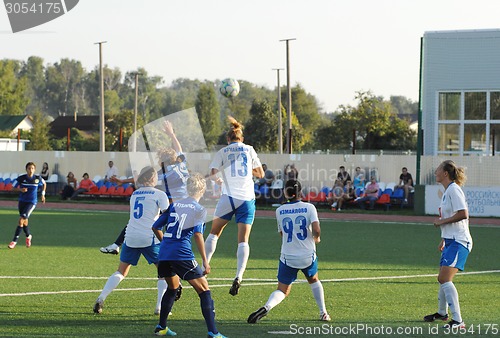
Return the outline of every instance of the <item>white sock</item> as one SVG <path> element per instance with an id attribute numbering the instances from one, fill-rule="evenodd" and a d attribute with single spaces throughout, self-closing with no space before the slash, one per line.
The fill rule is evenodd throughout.
<path id="1" fill-rule="evenodd" d="M 111 275 L 108 279 L 99 297 L 103 302 L 107 297 L 119 284 L 125 277 L 118 271 L 117 271 Z"/>
<path id="2" fill-rule="evenodd" d="M 238 244 L 237 255 L 237 265 L 236 278 L 238 278 L 241 282 L 249 257 L 250 251 L 249 244 L 245 242 L 242 242 Z"/>
<path id="3" fill-rule="evenodd" d="M 452 281 L 444 283 L 441 286 L 445 295 L 446 295 L 446 300 L 450 308 L 452 316 L 452 319 L 458 322 L 462 322 L 462 319 L 460 309 L 458 293 L 456 288 L 453 283 Z"/>
<path id="4" fill-rule="evenodd" d="M 157 298 L 156 309 L 160 309 L 161 308 L 161 304 L 162 298 L 167 288 L 167 284 L 165 279 L 161 279 L 159 278 L 157 282 L 157 286 L 158 294 Z"/>
<path id="5" fill-rule="evenodd" d="M 205 244 L 205 251 L 207 258 L 208 262 L 210 262 L 213 255 L 215 251 L 217 246 L 218 236 L 217 236 L 213 234 L 209 234 L 206 239 Z"/>
<path id="6" fill-rule="evenodd" d="M 265 307 L 267 311 L 269 311 L 280 303 L 284 300 L 286 296 L 283 292 L 279 290 L 275 290 L 270 296 L 264 307 Z"/>
<path id="7" fill-rule="evenodd" d="M 313 295 L 316 301 L 316 302 L 321 314 L 327 313 L 325 304 L 324 295 L 324 289 L 323 289 L 321 281 L 318 280 L 318 281 L 310 285 Z"/>
<path id="8" fill-rule="evenodd" d="M 445 294 L 441 283 L 440 285 L 438 295 L 438 313 L 444 316 L 445 315 L 448 313 L 448 303 L 447 303 Z"/>

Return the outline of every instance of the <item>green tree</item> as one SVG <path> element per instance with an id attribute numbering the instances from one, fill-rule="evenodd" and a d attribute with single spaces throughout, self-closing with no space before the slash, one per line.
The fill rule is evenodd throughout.
<path id="1" fill-rule="evenodd" d="M 49 128 L 47 119 L 40 110 L 36 110 L 33 116 L 33 128 L 30 132 L 30 137 L 29 135 L 30 142 L 26 146 L 26 150 L 52 150 L 48 136 L 49 132 Z"/>
<path id="2" fill-rule="evenodd" d="M 250 118 L 245 127 L 244 133 L 245 137 L 245 142 L 252 145 L 258 152 L 276 152 L 278 141 L 278 131 L 277 127 L 278 123 L 278 119 L 270 103 L 266 100 L 255 100 L 250 110 Z"/>
<path id="3" fill-rule="evenodd" d="M 220 110 L 213 84 L 207 83 L 203 83 L 199 88 L 198 94 L 196 99 L 195 106 L 198 117 L 207 147 L 209 148 L 213 146 L 217 143 L 218 137 L 220 134 L 220 118 L 219 116 Z"/>
<path id="4" fill-rule="evenodd" d="M 389 102 L 383 100 L 383 98 L 374 96 L 371 92 L 358 92 L 356 98 L 359 102 L 356 107 L 348 106 L 340 106 L 340 111 L 335 118 L 330 128 L 324 128 L 320 130 L 321 136 L 330 135 L 331 142 L 324 142 L 324 144 L 332 145 L 334 149 L 348 149 L 352 147 L 353 130 L 356 134 L 356 149 L 392 149 L 396 150 L 407 149 L 415 149 L 415 133 L 409 129 L 408 122 L 399 119 L 396 115 L 391 112 L 392 108 Z M 319 149 L 325 149 L 324 146 Z"/>
<path id="5" fill-rule="evenodd" d="M 302 127 L 304 132 L 302 141 L 303 145 L 302 149 L 307 150 L 313 150 L 315 142 L 314 135 L 315 130 L 320 126 L 321 121 L 320 112 L 320 108 L 314 95 L 307 93 L 299 84 L 292 88 L 292 109 L 299 122 Z M 287 102 L 286 91 L 282 89 L 282 102 Z"/>
<path id="6" fill-rule="evenodd" d="M 17 61 L 11 60 L 0 60 L 0 115 L 23 115 L 29 103 L 29 99 L 26 94 L 28 89 L 27 81 L 26 78 L 20 77 L 21 64 Z"/>
<path id="7" fill-rule="evenodd" d="M 61 115 L 71 115 L 78 111 L 78 88 L 83 85 L 83 80 L 84 70 L 80 61 L 66 59 L 62 59 L 60 62 L 53 65 L 49 65 L 46 69 L 46 87 L 47 105 L 48 113 L 55 117 Z"/>
<path id="8" fill-rule="evenodd" d="M 30 115 L 35 113 L 38 110 L 44 111 L 46 104 L 44 99 L 45 97 L 46 86 L 45 77 L 45 69 L 42 58 L 34 56 L 28 58 L 27 62 L 23 63 L 20 75 L 27 80 L 27 88 L 26 95 L 30 101 L 30 103 L 26 109 L 26 114 Z"/>

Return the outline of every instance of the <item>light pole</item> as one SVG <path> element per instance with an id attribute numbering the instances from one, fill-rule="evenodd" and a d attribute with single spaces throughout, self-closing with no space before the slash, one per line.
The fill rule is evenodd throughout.
<path id="1" fill-rule="evenodd" d="M 284 70 L 281 68 L 274 68 L 272 69 L 277 71 L 277 79 L 278 99 L 278 153 L 281 154 L 283 153 L 282 130 L 282 124 L 281 103 L 281 98 L 280 77 L 280 70 Z"/>
<path id="2" fill-rule="evenodd" d="M 292 120 L 291 116 L 292 108 L 291 89 L 290 82 L 290 68 L 289 45 L 289 41 L 297 39 L 295 38 L 286 39 L 280 40 L 280 42 L 285 41 L 286 43 L 286 60 L 287 82 L 287 115 L 288 119 L 287 142 L 287 148 L 288 154 L 292 154 Z"/>
<path id="3" fill-rule="evenodd" d="M 103 73 L 102 50 L 102 44 L 107 43 L 107 41 L 103 41 L 94 43 L 99 45 L 99 52 L 100 74 L 100 93 L 101 99 L 100 122 L 100 129 L 99 127 L 100 135 L 100 150 L 101 152 L 105 152 L 105 130 L 104 103 L 104 84 Z"/>

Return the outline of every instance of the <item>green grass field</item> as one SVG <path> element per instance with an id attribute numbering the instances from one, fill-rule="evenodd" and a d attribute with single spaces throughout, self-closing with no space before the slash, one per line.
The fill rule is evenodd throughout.
<path id="1" fill-rule="evenodd" d="M 323 282 L 327 306 L 333 321 L 327 324 L 318 321 L 318 310 L 309 287 L 302 277 L 293 287 L 290 296 L 274 309 L 257 325 L 246 324 L 247 316 L 265 303 L 269 295 L 276 287 L 276 272 L 280 246 L 280 239 L 273 219 L 257 219 L 251 235 L 251 254 L 240 295 L 233 297 L 227 294 L 235 272 L 236 228 L 232 223 L 225 230 L 211 263 L 212 269 L 209 280 L 215 303 L 219 330 L 229 337 L 281 336 L 287 332 L 295 335 L 348 337 L 356 336 L 397 337 L 420 337 L 441 336 L 446 333 L 439 327 L 439 335 L 435 334 L 438 324 L 422 323 L 422 317 L 437 310 L 437 283 L 439 231 L 431 225 L 394 223 L 322 221 L 322 241 L 318 246 L 320 278 Z M 106 280 L 117 269 L 119 257 L 101 254 L 98 248 L 112 242 L 126 223 L 129 213 L 99 212 L 65 212 L 36 210 L 30 221 L 34 245 L 28 250 L 24 245 L 24 233 L 14 251 L 7 248 L 18 220 L 17 210 L 0 209 L 1 229 L 3 244 L 0 249 L 0 336 L 17 337 L 31 336 L 40 337 L 134 337 L 151 336 L 158 319 L 153 313 L 156 297 L 155 268 L 142 261 L 106 300 L 103 315 L 94 315 L 92 307 Z M 445 336 L 468 337 L 500 337 L 500 272 L 500 254 L 498 243 L 500 228 L 474 226 L 471 230 L 475 243 L 464 273 L 457 275 L 455 283 L 459 292 L 463 316 L 469 331 Z M 206 330 L 199 306 L 199 298 L 186 282 L 182 299 L 175 304 L 169 325 L 180 337 L 206 337 Z"/>

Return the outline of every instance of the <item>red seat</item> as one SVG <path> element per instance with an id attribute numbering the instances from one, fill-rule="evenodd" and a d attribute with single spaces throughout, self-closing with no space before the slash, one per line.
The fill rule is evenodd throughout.
<path id="1" fill-rule="evenodd" d="M 327 198 L 326 194 L 323 192 L 310 192 L 306 195 L 305 199 L 306 201 L 311 202 L 315 202 L 319 203 L 326 202 Z"/>
<path id="2" fill-rule="evenodd" d="M 108 188 L 104 185 L 100 187 L 97 193 L 98 194 L 103 195 L 107 194 L 107 190 Z"/>
<path id="3" fill-rule="evenodd" d="M 109 195 L 116 195 L 116 188 L 115 186 L 111 186 L 107 189 L 106 194 Z"/>
<path id="4" fill-rule="evenodd" d="M 3 191 L 11 191 L 13 187 L 13 184 L 11 183 L 7 183 L 9 184 L 6 184 Z"/>
<path id="5" fill-rule="evenodd" d="M 131 186 L 129 186 L 125 189 L 124 194 L 126 196 L 131 196 L 133 194 L 134 190 L 135 189 Z"/>
<path id="6" fill-rule="evenodd" d="M 4 182 L 0 182 L 0 191 L 6 190 L 5 189 L 5 183 Z"/>
<path id="7" fill-rule="evenodd" d="M 123 196 L 125 191 L 125 188 L 123 186 L 119 186 L 114 192 L 114 196 L 115 195 Z"/>
<path id="8" fill-rule="evenodd" d="M 390 202 L 390 196 L 387 194 L 382 194 L 376 202 L 378 204 L 389 204 Z"/>

